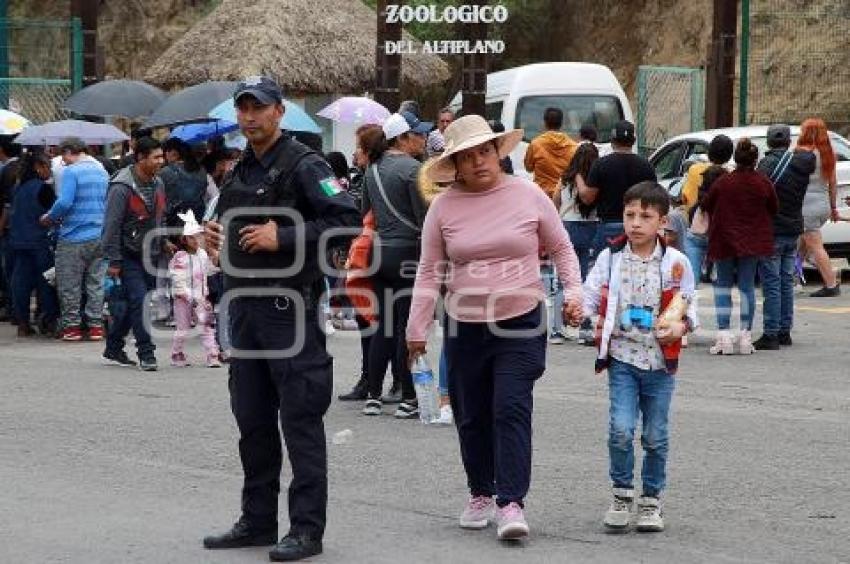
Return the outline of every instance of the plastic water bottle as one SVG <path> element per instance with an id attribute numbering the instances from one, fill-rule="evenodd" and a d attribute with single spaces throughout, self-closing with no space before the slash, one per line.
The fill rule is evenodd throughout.
<path id="1" fill-rule="evenodd" d="M 421 422 L 428 424 L 436 422 L 440 417 L 439 399 L 434 374 L 429 364 L 425 355 L 419 355 L 416 359 L 412 367 L 411 372 L 418 403 Z"/>

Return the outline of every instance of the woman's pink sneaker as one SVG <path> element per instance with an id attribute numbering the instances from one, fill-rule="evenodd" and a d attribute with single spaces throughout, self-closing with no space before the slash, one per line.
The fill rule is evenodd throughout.
<path id="1" fill-rule="evenodd" d="M 528 536 L 529 532 L 529 527 L 525 519 L 523 510 L 521 506 L 514 502 L 512 502 L 507 505 L 498 509 L 496 518 L 497 522 L 497 538 L 500 540 L 517 540 Z"/>
<path id="2" fill-rule="evenodd" d="M 175 353 L 177 354 L 172 354 L 171 359 L 171 365 L 175 367 L 187 367 L 191 365 L 189 361 L 184 353 Z"/>
<path id="3" fill-rule="evenodd" d="M 495 511 L 495 503 L 492 497 L 482 496 L 469 497 L 470 498 L 460 517 L 459 522 L 461 528 L 478 530 L 486 528 L 491 520 L 493 520 Z"/>

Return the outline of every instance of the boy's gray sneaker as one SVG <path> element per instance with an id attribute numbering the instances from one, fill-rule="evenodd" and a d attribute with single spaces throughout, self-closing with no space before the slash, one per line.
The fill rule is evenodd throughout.
<path id="1" fill-rule="evenodd" d="M 615 530 L 625 530 L 629 525 L 634 504 L 634 489 L 613 488 L 613 500 L 611 505 L 607 511 L 604 518 L 604 524 L 607 528 Z"/>
<path id="2" fill-rule="evenodd" d="M 659 499 L 655 497 L 642 496 L 638 502 L 638 513 L 636 523 L 636 530 L 640 532 L 660 532 L 664 530 L 663 516 Z"/>

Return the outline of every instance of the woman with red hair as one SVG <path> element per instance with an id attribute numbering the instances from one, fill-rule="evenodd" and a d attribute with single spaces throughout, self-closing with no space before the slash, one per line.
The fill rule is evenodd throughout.
<path id="1" fill-rule="evenodd" d="M 825 123 L 819 118 L 805 120 L 801 127 L 801 133 L 797 143 L 796 151 L 809 151 L 815 154 L 817 162 L 816 168 L 809 181 L 803 204 L 804 232 L 801 238 L 801 248 L 803 255 L 813 261 L 818 269 L 824 284 L 821 289 L 811 294 L 812 297 L 834 297 L 840 295 L 840 285 L 832 268 L 829 257 L 824 247 L 820 228 L 829 220 L 837 221 L 839 217 L 836 208 L 836 158 L 831 145 Z"/>

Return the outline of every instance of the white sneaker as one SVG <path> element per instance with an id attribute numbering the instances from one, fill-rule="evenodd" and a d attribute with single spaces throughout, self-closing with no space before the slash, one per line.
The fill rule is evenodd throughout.
<path id="1" fill-rule="evenodd" d="M 497 538 L 500 540 L 519 540 L 529 535 L 529 527 L 525 519 L 522 507 L 518 503 L 512 502 L 507 505 L 498 509 L 496 518 L 497 522 Z"/>
<path id="2" fill-rule="evenodd" d="M 621 488 L 613 488 L 613 500 L 611 505 L 605 514 L 603 522 L 607 528 L 618 530 L 622 530 L 628 527 L 634 505 L 634 490 Z"/>
<path id="3" fill-rule="evenodd" d="M 329 319 L 327 319 L 325 325 L 325 334 L 328 335 L 332 335 L 336 332 L 336 328 L 334 326 L 333 322 Z"/>
<path id="4" fill-rule="evenodd" d="M 566 337 L 560 333 L 556 332 L 551 334 L 548 339 L 548 342 L 553 345 L 561 345 L 566 343 Z"/>
<path id="5" fill-rule="evenodd" d="M 727 330 L 718 330 L 716 341 L 714 345 L 710 347 L 709 352 L 713 355 L 734 355 L 734 341 L 731 332 Z"/>
<path id="6" fill-rule="evenodd" d="M 752 335 L 750 331 L 746 331 L 742 330 L 739 335 L 739 351 L 741 355 L 748 355 L 753 354 L 755 350 L 752 339 Z"/>
<path id="7" fill-rule="evenodd" d="M 486 528 L 495 515 L 495 503 L 492 497 L 480 496 L 470 498 L 459 519 L 460 528 L 478 530 Z"/>
<path id="8" fill-rule="evenodd" d="M 445 404 L 440 409 L 440 417 L 436 422 L 440 424 L 447 425 L 451 425 L 454 423 L 453 418 L 453 412 L 450 404 Z"/>
<path id="9" fill-rule="evenodd" d="M 650 497 L 640 497 L 638 504 L 638 514 L 636 522 L 636 530 L 640 532 L 660 532 L 664 530 L 664 526 L 661 507 L 658 498 Z"/>
<path id="10" fill-rule="evenodd" d="M 363 415 L 370 416 L 380 416 L 382 413 L 382 403 L 380 399 L 367 399 L 365 403 L 364 409 L 362 411 Z"/>

